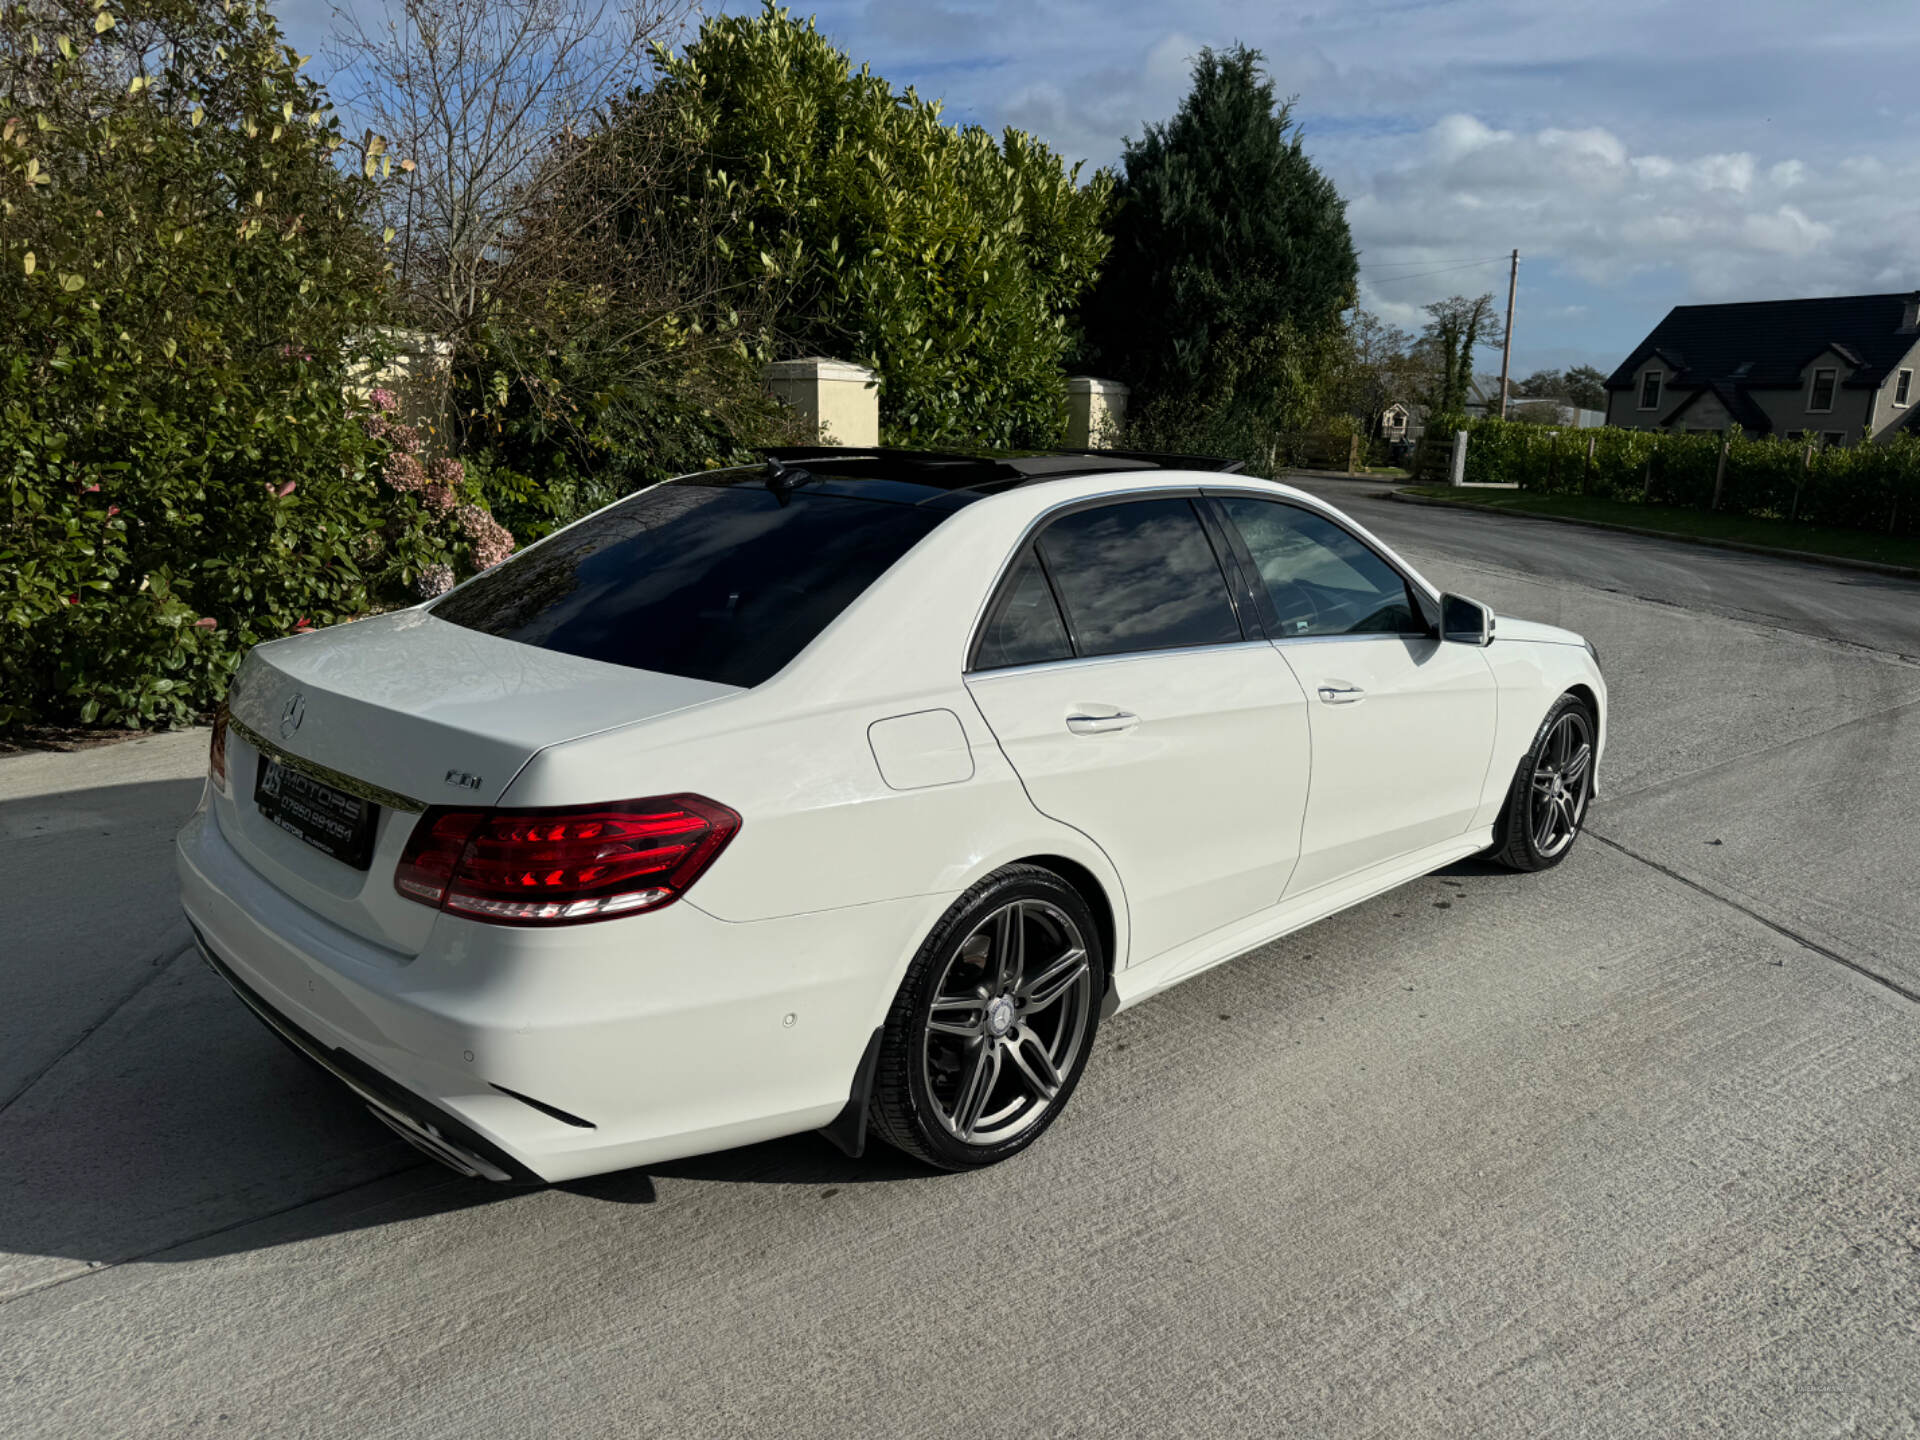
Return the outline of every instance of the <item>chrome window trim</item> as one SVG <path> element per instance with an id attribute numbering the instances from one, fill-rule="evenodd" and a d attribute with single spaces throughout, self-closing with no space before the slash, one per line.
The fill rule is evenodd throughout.
<path id="1" fill-rule="evenodd" d="M 962 679 L 967 681 L 1046 672 L 1072 667 L 1101 665 L 1155 658 L 1210 654 L 1236 650 L 1264 649 L 1275 643 L 1263 637 L 1207 645 L 1171 647 L 1123 652 L 1093 656 L 1079 656 L 1056 660 L 964 672 Z"/>
<path id="2" fill-rule="evenodd" d="M 230 729 L 263 755 L 310 778 L 358 798 L 393 810 L 418 814 L 429 808 L 425 803 L 334 770 L 318 763 L 293 754 L 268 741 L 237 718 L 230 715 L 228 723 Z"/>
<path id="3" fill-rule="evenodd" d="M 1388 641 L 1441 643 L 1438 637 L 1432 634 L 1421 634 L 1409 632 L 1365 632 L 1361 633 L 1276 637 L 1266 643 L 1278 646 L 1288 646 L 1335 642 L 1350 643 L 1360 641 Z"/>

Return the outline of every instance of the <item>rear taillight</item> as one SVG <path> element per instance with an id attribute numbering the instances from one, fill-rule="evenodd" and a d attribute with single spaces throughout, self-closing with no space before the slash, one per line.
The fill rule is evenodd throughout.
<path id="1" fill-rule="evenodd" d="M 226 749 L 229 715 L 228 707 L 224 702 L 217 707 L 213 717 L 209 754 L 209 771 L 215 785 L 223 794 L 228 788 Z"/>
<path id="2" fill-rule="evenodd" d="M 395 873 L 394 887 L 403 897 L 471 918 L 507 924 L 563 924 L 607 918 L 660 908 L 684 893 L 718 856 L 742 824 L 737 812 L 697 795 L 673 796 L 554 810 L 467 810 L 433 807 L 417 821 Z"/>

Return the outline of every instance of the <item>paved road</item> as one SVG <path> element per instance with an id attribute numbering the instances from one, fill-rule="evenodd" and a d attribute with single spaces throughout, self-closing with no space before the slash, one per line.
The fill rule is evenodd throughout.
<path id="1" fill-rule="evenodd" d="M 1563 579 L 1707 613 L 1755 621 L 1920 658 L 1920 582 L 1832 566 L 1800 563 L 1517 516 L 1489 515 L 1387 500 L 1382 482 L 1296 477 L 1291 482 L 1340 506 L 1393 545 L 1418 548 L 1423 554 L 1494 565 L 1525 575 Z"/>
<path id="2" fill-rule="evenodd" d="M 0 1429 L 11 1435 L 479 1435 L 1920 1436 L 1920 1003 L 1920 904 L 1912 878 L 1920 784 L 1920 666 L 1812 633 L 1802 567 L 1765 567 L 1732 602 L 1719 557 L 1686 552 L 1713 594 L 1692 604 L 1627 541 L 1581 533 L 1579 567 L 1554 562 L 1563 531 L 1518 543 L 1503 520 L 1398 510 L 1365 516 L 1447 587 L 1593 634 L 1607 659 L 1617 719 L 1593 832 L 1558 871 L 1522 878 L 1463 864 L 1242 958 L 1112 1022 L 1070 1112 L 1033 1153 L 980 1176 L 933 1177 L 883 1155 L 852 1163 L 809 1137 L 541 1192 L 486 1189 L 426 1166 L 270 1039 L 179 945 L 163 847 L 196 792 L 202 737 L 170 737 L 89 755 L 0 760 L 0 864 L 10 883 L 0 998 Z M 1877 587 L 1837 588 L 1860 612 L 1830 624 L 1886 641 Z"/>

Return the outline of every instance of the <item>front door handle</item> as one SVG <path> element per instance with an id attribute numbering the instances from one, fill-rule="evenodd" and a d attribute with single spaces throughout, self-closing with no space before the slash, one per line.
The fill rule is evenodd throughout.
<path id="1" fill-rule="evenodd" d="M 1364 698 L 1365 693 L 1362 688 L 1338 681 L 1323 682 L 1318 688 L 1318 695 L 1325 704 L 1349 704 L 1358 702 Z"/>
<path id="2" fill-rule="evenodd" d="M 1066 727 L 1073 733 L 1083 735 L 1111 733 L 1131 729 L 1139 723 L 1139 716 L 1128 712 L 1118 711 L 1101 715 L 1076 714 L 1067 716 Z"/>

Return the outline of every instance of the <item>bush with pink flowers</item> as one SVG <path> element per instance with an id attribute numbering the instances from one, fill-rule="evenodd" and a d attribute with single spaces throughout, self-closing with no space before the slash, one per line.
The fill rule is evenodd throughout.
<path id="1" fill-rule="evenodd" d="M 379 536 L 382 590 L 428 599 L 449 590 L 461 577 L 499 564 L 515 549 L 515 537 L 495 520 L 483 502 L 479 487 L 468 479 L 463 462 L 450 456 L 431 457 L 418 427 L 400 420 L 398 397 L 383 387 L 371 390 L 361 421 L 377 453 L 372 468 L 379 480 L 389 509 L 388 519 Z"/>

